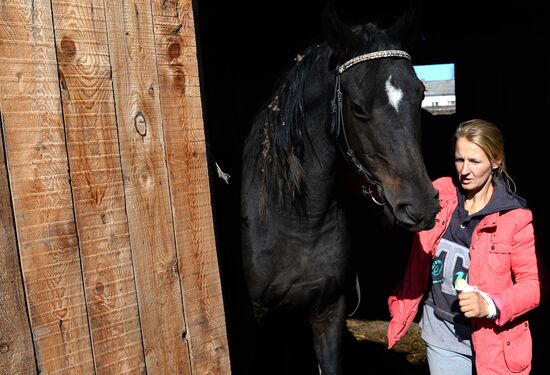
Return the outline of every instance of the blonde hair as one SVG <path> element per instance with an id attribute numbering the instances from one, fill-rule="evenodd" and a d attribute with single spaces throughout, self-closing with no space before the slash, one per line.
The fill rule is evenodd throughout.
<path id="1" fill-rule="evenodd" d="M 493 169 L 493 177 L 501 178 L 505 183 L 509 190 L 515 193 L 516 189 L 515 183 L 507 171 L 505 161 L 504 139 L 502 134 L 496 125 L 488 121 L 480 119 L 474 119 L 463 122 L 458 125 L 453 138 L 453 144 L 456 145 L 456 141 L 460 138 L 464 138 L 470 142 L 474 143 L 484 151 L 492 165 L 494 164 L 498 167 Z"/>

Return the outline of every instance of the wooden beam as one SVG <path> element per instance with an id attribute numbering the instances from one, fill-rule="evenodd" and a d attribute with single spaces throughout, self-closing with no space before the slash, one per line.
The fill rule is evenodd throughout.
<path id="1" fill-rule="evenodd" d="M 6 166 L 4 156 L 4 147 L 2 133 L 2 116 L 0 99 L 0 374 L 36 374 L 36 369 L 32 339 L 28 318 L 20 269 L 12 207 Z M 2 26 L 2 21 L 0 21 L 0 29 Z M 3 80 L 0 76 L 0 84 Z"/>
<path id="2" fill-rule="evenodd" d="M 72 188 L 88 310 L 88 315 L 97 374 L 145 373 L 145 362 L 137 300 L 124 193 L 113 91 L 105 15 L 102 1 L 68 1 L 52 0 L 63 109 Z"/>
<path id="3" fill-rule="evenodd" d="M 171 194 L 181 280 L 184 294 L 186 320 L 191 348 L 191 363 L 193 375 L 220 374 L 230 374 L 230 362 L 222 294 L 215 242 L 205 140 L 201 102 L 193 8 L 191 0 L 177 0 L 169 1 L 153 0 L 153 16 L 162 109 Z"/>
<path id="4" fill-rule="evenodd" d="M 179 282 L 178 259 L 176 252 L 163 134 L 163 126 L 160 108 L 159 89 L 151 13 L 151 4 L 149 0 L 135 0 L 120 2 L 104 0 L 114 88 L 125 196 L 139 305 L 147 371 L 148 374 L 190 374 L 187 332 L 183 311 L 182 290 Z"/>
<path id="5" fill-rule="evenodd" d="M 94 374 L 94 369 L 87 317 L 69 178 L 64 129 L 62 119 L 50 0 L 19 1 L 1 2 L 0 35 L 0 105 L 2 112 L 6 155 L 23 276 L 39 372 L 51 374 Z"/>

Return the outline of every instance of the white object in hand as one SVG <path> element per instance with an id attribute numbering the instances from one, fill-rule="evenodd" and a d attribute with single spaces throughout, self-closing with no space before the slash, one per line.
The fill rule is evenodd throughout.
<path id="1" fill-rule="evenodd" d="M 464 279 L 457 279 L 455 283 L 455 290 L 458 292 L 469 292 L 476 291 L 478 290 L 476 286 L 469 285 Z"/>
<path id="2" fill-rule="evenodd" d="M 463 292 L 468 292 L 477 291 L 488 304 L 488 314 L 487 319 L 495 319 L 498 315 L 498 311 L 494 302 L 490 296 L 486 293 L 480 290 L 475 286 L 470 285 L 463 279 L 457 279 L 455 283 L 455 289 L 458 293 Z"/>

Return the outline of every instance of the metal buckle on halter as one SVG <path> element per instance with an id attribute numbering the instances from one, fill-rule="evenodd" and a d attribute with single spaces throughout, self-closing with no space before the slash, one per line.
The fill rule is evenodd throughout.
<path id="1" fill-rule="evenodd" d="M 367 186 L 363 185 L 362 186 L 362 194 L 366 196 L 370 196 L 371 200 L 376 204 L 380 206 L 384 206 L 384 204 L 383 202 L 379 202 L 374 196 L 372 190 L 372 185 Z"/>

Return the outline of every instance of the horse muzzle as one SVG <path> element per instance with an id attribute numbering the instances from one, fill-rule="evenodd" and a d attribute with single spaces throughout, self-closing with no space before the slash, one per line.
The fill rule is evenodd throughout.
<path id="1" fill-rule="evenodd" d="M 401 200 L 395 203 L 393 207 L 393 215 L 400 226 L 410 231 L 416 232 L 433 228 L 435 224 L 435 218 L 440 209 L 437 190 L 435 190 L 435 194 L 431 198 L 419 200 Z"/>

